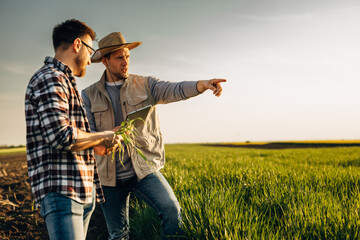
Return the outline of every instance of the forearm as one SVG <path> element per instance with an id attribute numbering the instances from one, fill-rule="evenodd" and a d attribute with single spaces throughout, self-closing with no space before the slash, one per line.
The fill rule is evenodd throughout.
<path id="1" fill-rule="evenodd" d="M 108 140 L 112 138 L 113 134 L 111 131 L 101 132 L 89 133 L 78 129 L 77 137 L 76 141 L 70 149 L 72 151 L 78 151 L 90 148 L 99 145 L 103 144 L 105 140 Z"/>
<path id="2" fill-rule="evenodd" d="M 154 78 L 149 78 L 149 84 L 152 96 L 153 96 L 156 102 L 162 104 L 167 103 L 174 102 L 187 99 L 191 97 L 197 96 L 199 93 L 196 86 L 198 82 L 192 81 L 174 82 L 170 82 L 160 81 Z"/>

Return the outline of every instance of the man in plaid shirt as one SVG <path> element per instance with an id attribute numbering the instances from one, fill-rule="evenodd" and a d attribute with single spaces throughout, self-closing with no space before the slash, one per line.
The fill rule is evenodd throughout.
<path id="1" fill-rule="evenodd" d="M 83 22 L 73 19 L 55 26 L 52 37 L 55 51 L 55 57 L 46 57 L 44 66 L 35 73 L 28 84 L 25 99 L 25 110 L 27 130 L 27 154 L 28 168 L 31 186 L 35 201 L 36 207 L 40 207 L 40 213 L 45 220 L 50 239 L 85 239 L 87 230 L 91 215 L 95 207 L 95 198 L 100 202 L 104 200 L 93 151 L 93 146 L 100 145 L 110 149 L 120 141 L 120 136 L 113 139 L 114 131 L 91 133 L 82 100 L 78 92 L 74 76 L 81 77 L 85 75 L 87 65 L 91 63 L 90 58 L 93 53 L 92 42 L 95 37 L 95 32 Z"/>

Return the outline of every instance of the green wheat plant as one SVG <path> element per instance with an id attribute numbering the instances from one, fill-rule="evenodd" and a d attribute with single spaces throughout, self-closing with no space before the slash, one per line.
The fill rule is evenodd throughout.
<path id="1" fill-rule="evenodd" d="M 116 151 L 118 149 L 119 158 L 122 165 L 124 168 L 123 162 L 125 151 L 126 149 L 131 157 L 131 154 L 133 149 L 149 164 L 146 157 L 140 149 L 141 146 L 136 142 L 136 136 L 138 136 L 138 131 L 135 126 L 135 122 L 138 121 L 145 121 L 141 118 L 137 118 L 135 119 L 127 119 L 121 123 L 120 127 L 114 134 L 114 138 L 118 135 L 120 135 L 123 139 L 124 145 L 120 142 L 115 146 L 113 147 L 112 152 L 112 160 L 114 160 Z"/>

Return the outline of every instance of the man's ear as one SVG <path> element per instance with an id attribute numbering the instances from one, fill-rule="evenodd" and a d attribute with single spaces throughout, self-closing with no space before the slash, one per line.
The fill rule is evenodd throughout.
<path id="1" fill-rule="evenodd" d="M 103 65 L 104 64 L 107 68 L 108 66 L 107 60 L 104 56 L 101 61 L 102 61 Z"/>
<path id="2" fill-rule="evenodd" d="M 72 46 L 75 52 L 78 53 L 79 53 L 82 43 L 80 38 L 76 38 L 74 41 Z"/>

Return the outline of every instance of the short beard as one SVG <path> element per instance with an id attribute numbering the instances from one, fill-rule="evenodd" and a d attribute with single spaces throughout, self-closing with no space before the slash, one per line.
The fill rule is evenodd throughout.
<path id="1" fill-rule="evenodd" d="M 114 74 L 119 80 L 123 80 L 127 79 L 129 74 L 125 74 L 127 75 L 125 76 L 121 74 Z"/>
<path id="2" fill-rule="evenodd" d="M 126 80 L 127 79 L 129 74 L 127 73 L 125 78 L 123 75 L 123 74 L 116 73 L 112 72 L 107 66 L 107 71 L 110 73 L 111 81 L 113 81 Z M 115 77 L 116 79 L 116 80 L 112 78 Z"/>
<path id="3" fill-rule="evenodd" d="M 82 57 L 78 55 L 75 59 L 75 63 L 78 69 L 77 68 L 78 72 L 79 73 L 74 74 L 76 73 L 73 74 L 77 77 L 83 77 L 85 75 L 86 71 L 86 67 L 82 68 L 81 67 L 83 62 L 84 62 L 82 58 L 80 58 Z"/>

